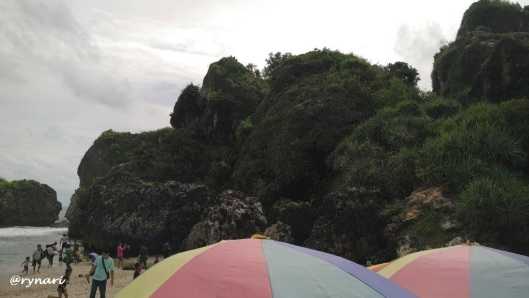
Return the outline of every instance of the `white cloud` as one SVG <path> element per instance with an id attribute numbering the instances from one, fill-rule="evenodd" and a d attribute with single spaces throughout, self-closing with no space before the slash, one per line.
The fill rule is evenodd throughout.
<path id="1" fill-rule="evenodd" d="M 441 26 L 436 23 L 430 23 L 415 29 L 411 28 L 407 25 L 402 25 L 398 32 L 398 36 L 395 48 L 395 52 L 402 57 L 403 60 L 417 68 L 421 78 L 419 85 L 422 89 L 431 89 L 431 81 L 430 77 L 433 67 L 433 57 L 439 50 L 441 46 L 448 43 L 445 33 L 443 33 Z"/>

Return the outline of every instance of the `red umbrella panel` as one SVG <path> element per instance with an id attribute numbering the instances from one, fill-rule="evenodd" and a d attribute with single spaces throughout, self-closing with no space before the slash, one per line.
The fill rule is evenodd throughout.
<path id="1" fill-rule="evenodd" d="M 378 269 L 378 273 L 412 292 L 419 297 L 428 298 L 443 298 L 447 297 L 456 298 L 529 298 L 529 257 L 481 246 L 460 245 L 451 247 L 423 251 L 411 254 L 396 260 Z"/>

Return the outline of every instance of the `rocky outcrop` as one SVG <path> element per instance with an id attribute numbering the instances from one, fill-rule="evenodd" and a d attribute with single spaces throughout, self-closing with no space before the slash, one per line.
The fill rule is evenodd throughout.
<path id="1" fill-rule="evenodd" d="M 234 140 L 235 132 L 242 121 L 255 112 L 257 106 L 264 98 L 266 89 L 264 81 L 254 72 L 241 64 L 233 57 L 228 57 L 211 64 L 200 89 L 194 85 L 190 85 L 185 88 L 176 103 L 171 118 L 171 125 L 176 128 L 183 127 L 194 128 L 214 143 L 229 144 Z"/>
<path id="2" fill-rule="evenodd" d="M 288 230 L 288 237 L 292 237 L 295 242 L 301 243 L 310 236 L 312 227 L 311 223 L 315 220 L 316 216 L 315 212 L 310 202 L 302 201 L 295 201 L 283 198 L 274 203 L 272 210 L 268 213 L 270 217 L 278 221 L 278 226 L 273 229 L 277 230 L 279 228 L 280 230 Z M 288 227 L 287 229 L 283 228 Z"/>
<path id="3" fill-rule="evenodd" d="M 529 33 L 520 33 L 498 34 L 477 31 L 467 33 L 464 37 L 457 40 L 441 50 L 435 57 L 434 68 L 432 75 L 433 91 L 440 95 L 455 98 L 466 103 L 483 99 L 494 102 L 529 95 L 529 57 Z"/>
<path id="4" fill-rule="evenodd" d="M 270 55 L 262 76 L 250 66 L 245 67 L 232 57 L 224 58 L 211 65 L 200 88 L 189 84 L 178 98 L 171 116 L 171 128 L 137 134 L 105 132 L 87 152 L 79 168 L 80 184 L 67 215 L 71 219 L 70 230 L 85 238 L 86 242 L 99 248 L 126 241 L 134 245 L 149 244 L 154 251 L 157 244 L 170 240 L 172 247 L 191 249 L 225 239 L 244 238 L 264 231 L 269 237 L 334 253 L 361 263 L 385 261 L 412 250 L 442 245 L 469 232 L 457 219 L 464 223 L 462 215 L 476 209 L 480 215 L 498 211 L 493 206 L 471 206 L 483 193 L 481 187 L 472 188 L 464 201 L 460 195 L 475 178 L 496 179 L 499 172 L 528 178 L 527 100 L 502 101 L 528 94 L 527 32 L 513 32 L 512 24 L 481 24 L 483 18 L 468 12 L 459 37 L 436 56 L 433 80 L 435 95 L 417 90 L 417 71 L 401 61 L 385 66 L 373 65 L 357 56 L 324 49 L 296 55 L 278 53 Z M 495 223 L 483 231 L 476 229 L 472 237 L 481 242 L 506 244 L 523 252 L 528 247 L 521 232 L 515 241 L 506 241 L 503 225 Z M 516 183 L 506 198 L 525 198 Z M 445 185 L 446 189 L 417 189 L 424 185 Z M 523 227 L 525 218 L 519 216 L 514 223 Z M 488 104 L 471 102 L 485 100 Z"/>
<path id="5" fill-rule="evenodd" d="M 115 132 L 111 130 L 105 131 L 86 152 L 78 168 L 78 173 L 80 180 L 80 188 L 87 188 L 95 182 L 97 178 L 103 177 L 113 169 L 118 167 L 125 171 L 146 181 L 160 181 L 175 180 L 183 182 L 191 182 L 204 179 L 208 170 L 208 159 L 205 153 L 205 146 L 189 130 L 165 128 L 159 130 L 135 134 Z"/>
<path id="6" fill-rule="evenodd" d="M 266 229 L 264 233 L 265 236 L 273 240 L 285 242 L 290 243 L 294 242 L 294 238 L 292 236 L 292 230 L 290 226 L 281 222 L 277 222 L 271 226 Z"/>
<path id="7" fill-rule="evenodd" d="M 342 256 L 360 263 L 366 264 L 367 262 L 378 263 L 392 255 L 392 248 L 382 232 L 386 222 L 382 212 L 383 202 L 377 199 L 377 194 L 364 189 L 352 189 L 344 191 L 331 193 L 324 198 L 322 205 L 318 210 L 319 217 L 315 221 L 310 237 L 304 242 L 307 246 Z"/>
<path id="8" fill-rule="evenodd" d="M 469 102 L 484 99 L 491 101 L 500 101 L 529 95 L 529 7 L 523 9 L 517 4 L 500 1 L 482 0 L 473 4 L 465 14 L 456 40 L 436 53 L 432 75 L 433 91 L 439 95 L 456 98 L 464 102 Z"/>
<path id="9" fill-rule="evenodd" d="M 172 127 L 177 128 L 191 128 L 197 126 L 199 122 L 203 112 L 206 105 L 206 100 L 200 93 L 199 87 L 191 84 L 184 89 L 178 98 L 171 115 L 170 122 Z"/>
<path id="10" fill-rule="evenodd" d="M 192 228 L 183 245 L 184 250 L 203 246 L 215 243 L 221 240 L 232 239 L 248 238 L 256 233 L 262 233 L 267 225 L 267 221 L 261 204 L 256 197 L 248 196 L 241 192 L 228 190 L 220 194 L 216 204 L 208 208 L 204 218 Z"/>
<path id="11" fill-rule="evenodd" d="M 7 181 L 0 178 L 0 226 L 50 226 L 58 219 L 58 215 L 61 209 L 61 204 L 57 200 L 57 194 L 50 186 L 31 180 Z"/>
<path id="12" fill-rule="evenodd" d="M 529 7 L 522 8 L 519 4 L 517 4 L 505 1 L 491 0 L 481 0 L 474 3 L 468 8 L 463 17 L 461 25 L 458 31 L 457 38 L 464 38 L 466 34 L 475 31 L 484 31 L 494 33 L 525 32 L 529 32 Z"/>
<path id="13" fill-rule="evenodd" d="M 68 214 L 71 225 L 71 233 L 76 232 L 84 238 L 86 245 L 104 249 L 112 249 L 118 241 L 124 241 L 137 248 L 144 244 L 151 251 L 159 250 L 161 244 L 167 241 L 174 247 L 179 244 L 187 235 L 191 227 L 200 220 L 203 209 L 211 203 L 207 186 L 196 184 L 185 184 L 173 181 L 159 182 L 147 182 L 118 169 L 110 173 L 102 179 L 98 179 L 90 188 L 75 193 L 80 197 L 76 202 L 76 209 Z"/>
<path id="14" fill-rule="evenodd" d="M 163 185 L 167 183 L 187 183 L 194 182 L 200 184 L 203 180 L 207 180 L 207 174 L 209 170 L 209 159 L 205 147 L 192 132 L 186 129 L 177 129 L 168 128 L 160 130 L 135 134 L 106 131 L 99 137 L 85 154 L 78 168 L 78 173 L 80 180 L 80 186 L 73 195 L 66 216 L 70 222 L 69 232 L 72 237 L 80 237 L 99 248 L 98 244 L 107 245 L 113 245 L 120 239 L 112 238 L 111 242 L 103 242 L 97 233 L 86 233 L 87 218 L 98 218 L 100 210 L 87 207 L 94 200 L 103 204 L 102 197 L 108 192 L 100 193 L 107 190 L 102 187 L 112 180 L 117 182 L 109 191 L 117 198 L 127 196 L 129 190 L 124 186 L 129 184 L 129 180 L 120 180 L 115 177 L 130 177 L 130 185 L 137 183 L 142 192 L 152 185 Z M 119 232 L 113 231 L 108 233 L 107 241 L 112 237 L 123 237 L 133 242 L 138 242 L 140 238 L 131 235 L 126 231 Z M 164 241 L 170 240 L 175 241 L 180 240 L 186 235 L 180 235 L 170 238 L 165 230 L 154 233 L 164 235 Z M 165 192 L 154 195 L 153 200 L 159 199 L 163 201 L 161 197 Z M 169 204 L 167 208 L 176 208 L 180 205 Z M 169 187 L 166 192 L 172 193 L 177 191 Z M 178 212 L 178 210 L 168 210 L 168 212 Z M 149 240 L 160 236 L 153 235 Z M 189 231 L 193 221 L 190 226 L 186 227 Z M 128 201 L 122 201 L 123 205 Z"/>
<path id="15" fill-rule="evenodd" d="M 399 212 L 386 227 L 386 233 L 389 238 L 393 238 L 398 245 L 396 249 L 397 255 L 402 256 L 418 250 L 444 246 L 451 242 L 451 239 L 455 239 L 461 232 L 461 228 L 456 218 L 456 205 L 454 199 L 448 196 L 442 187 L 430 187 L 416 190 L 411 195 L 407 197 Z"/>
<path id="16" fill-rule="evenodd" d="M 271 203 L 279 197 L 284 197 L 299 201 L 310 201 L 310 196 L 319 192 L 319 185 L 328 171 L 326 160 L 337 144 L 350 130 L 373 113 L 376 103 L 385 101 L 375 90 L 382 94 L 389 82 L 404 85 L 406 84 L 358 57 L 324 49 L 312 51 L 298 56 L 288 56 L 269 74 L 270 94 L 259 106 L 252 120 L 252 129 L 242 148 L 234 169 L 234 179 L 236 187 L 269 198 Z M 409 90 L 413 95 L 413 87 L 398 86 L 404 90 Z"/>
<path id="17" fill-rule="evenodd" d="M 226 57 L 210 65 L 207 73 L 204 78 L 201 90 L 201 95 L 207 99 L 207 105 L 201 120 L 201 127 L 207 136 L 219 143 L 225 143 L 233 140 L 235 131 L 243 120 L 255 112 L 258 104 L 263 100 L 266 90 L 266 86 L 263 80 L 251 70 L 241 64 L 233 57 Z"/>

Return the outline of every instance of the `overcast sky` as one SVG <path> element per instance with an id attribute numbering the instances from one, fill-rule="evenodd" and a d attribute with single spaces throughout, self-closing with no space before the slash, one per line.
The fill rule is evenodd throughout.
<path id="1" fill-rule="evenodd" d="M 421 72 L 420 88 L 429 89 L 433 56 L 440 46 L 454 39 L 464 11 L 474 1 L 468 0 L 345 1 L 231 0 L 112 0 L 0 0 L 0 176 L 10 180 L 26 178 L 46 183 L 57 190 L 59 199 L 65 207 L 78 184 L 76 171 L 81 158 L 97 136 L 107 129 L 138 132 L 169 126 L 169 114 L 180 91 L 188 83 L 200 84 L 209 64 L 224 56 L 233 55 L 245 64 L 252 62 L 262 68 L 268 53 L 276 51 L 298 53 L 324 47 L 357 54 L 374 63 L 384 64 L 399 60 L 409 62 Z M 519 2 L 529 4 L 529 0 Z"/>

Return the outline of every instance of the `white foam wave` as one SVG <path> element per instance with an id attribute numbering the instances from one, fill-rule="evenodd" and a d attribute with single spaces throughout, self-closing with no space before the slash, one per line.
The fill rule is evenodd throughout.
<path id="1" fill-rule="evenodd" d="M 51 227 L 20 227 L 15 227 L 0 228 L 0 238 L 18 237 L 39 236 L 43 236 L 51 234 L 56 234 L 67 233 L 67 228 L 61 227 L 63 228 Z"/>

